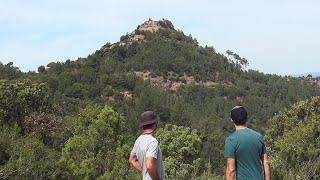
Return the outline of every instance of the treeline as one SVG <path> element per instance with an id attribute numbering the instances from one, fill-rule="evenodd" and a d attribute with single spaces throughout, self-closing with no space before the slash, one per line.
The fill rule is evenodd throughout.
<path id="1" fill-rule="evenodd" d="M 54 62 L 38 68 L 38 72 L 23 73 L 11 64 L 0 64 L 0 120 L 1 124 L 0 141 L 0 178 L 9 179 L 18 179 L 22 177 L 29 179 L 137 179 L 142 178 L 130 169 L 127 159 L 135 138 L 139 135 L 137 119 L 140 113 L 146 110 L 155 110 L 160 116 L 160 129 L 157 133 L 163 151 L 168 179 L 222 179 L 224 169 L 223 146 L 225 137 L 232 132 L 233 128 L 228 119 L 230 108 L 240 104 L 246 106 L 249 112 L 249 127 L 262 132 L 267 129 L 267 121 L 284 109 L 288 108 L 296 102 L 320 95 L 319 87 L 297 78 L 268 75 L 252 70 L 246 71 L 242 64 L 217 52 L 211 47 L 201 47 L 191 35 L 187 36 L 181 31 L 176 31 L 171 23 L 165 22 L 169 28 L 153 33 L 145 31 L 137 32 L 145 37 L 143 42 L 127 42 L 128 37 L 121 37 L 123 44 L 114 45 L 108 44 L 86 58 L 80 58 L 74 61 Z M 168 72 L 174 72 L 177 76 L 176 80 L 185 75 L 194 77 L 196 82 L 212 81 L 215 85 L 186 84 L 175 91 L 155 86 L 151 83 L 135 75 L 134 71 L 149 71 L 158 76 L 168 78 Z M 271 127 L 266 131 L 270 138 L 273 131 L 277 131 L 278 120 L 271 120 Z M 296 167 L 293 163 L 300 162 L 300 158 L 288 162 L 293 173 Z M 274 148 L 275 157 L 280 157 L 276 152 L 279 145 L 270 143 L 270 147 Z M 281 172 L 277 172 L 277 177 L 285 177 Z M 279 142 L 289 142 L 289 140 L 279 140 Z M 283 167 L 281 163 L 276 167 Z M 316 151 L 313 155 L 319 155 Z"/>

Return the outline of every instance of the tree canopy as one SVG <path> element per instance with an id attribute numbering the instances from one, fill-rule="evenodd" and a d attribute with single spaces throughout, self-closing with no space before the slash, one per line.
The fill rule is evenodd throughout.
<path id="1" fill-rule="evenodd" d="M 319 171 L 320 169 L 320 126 L 320 97 L 315 97 L 309 100 L 297 103 L 290 109 L 281 113 L 269 121 L 269 126 L 266 132 L 266 139 L 272 154 L 273 167 L 275 176 L 280 179 L 316 179 L 320 177 Z"/>
<path id="2" fill-rule="evenodd" d="M 223 178 L 225 162 L 223 155 L 224 139 L 234 130 L 229 120 L 230 109 L 236 105 L 242 105 L 247 108 L 249 115 L 248 126 L 265 134 L 272 157 L 272 166 L 282 170 L 274 170 L 277 179 L 294 177 L 304 179 L 308 173 L 317 178 L 320 170 L 310 168 L 298 169 L 298 166 L 319 167 L 319 126 L 319 98 L 311 98 L 320 95 L 320 88 L 308 79 L 267 74 L 244 68 L 250 62 L 233 51 L 227 51 L 228 56 L 217 52 L 213 47 L 200 46 L 195 38 L 175 29 L 173 24 L 167 20 L 163 20 L 158 23 L 161 27 L 157 31 L 137 30 L 122 37 L 121 41 L 113 44 L 109 43 L 87 57 L 50 63 L 39 67 L 37 72 L 24 73 L 12 64 L 0 64 L 0 179 L 18 179 L 22 177 L 26 179 L 141 179 L 140 175 L 132 171 L 127 160 L 135 138 L 139 136 L 138 117 L 143 111 L 152 110 L 161 116 L 157 134 L 163 151 L 168 179 L 180 178 L 217 179 Z M 286 110 L 296 103 L 291 110 Z"/>

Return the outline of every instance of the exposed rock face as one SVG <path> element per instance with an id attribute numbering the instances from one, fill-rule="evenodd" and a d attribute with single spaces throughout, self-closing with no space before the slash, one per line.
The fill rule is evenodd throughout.
<path id="1" fill-rule="evenodd" d="M 168 29 L 168 28 L 163 26 L 161 22 L 162 21 L 147 20 L 149 21 L 146 21 L 137 27 L 137 29 L 136 29 L 130 33 L 126 34 L 128 35 L 123 36 L 124 38 L 120 40 L 120 41 L 113 44 L 108 44 L 102 47 L 101 50 L 104 52 L 116 46 L 121 46 L 130 45 L 134 42 L 138 42 L 139 43 L 144 42 L 145 38 L 145 36 L 138 32 L 148 31 L 152 33 L 156 32 L 160 29 Z"/>
<path id="2" fill-rule="evenodd" d="M 155 75 L 153 74 L 149 71 L 142 71 L 144 72 L 139 71 L 135 71 L 135 74 L 140 77 L 144 80 L 150 80 L 150 81 L 152 85 L 157 87 L 161 87 L 172 90 L 176 90 L 184 85 L 188 84 L 203 85 L 209 87 L 213 87 L 219 83 L 217 83 L 212 81 L 208 81 L 202 82 L 204 81 L 197 82 L 194 78 L 193 76 L 188 76 L 185 74 L 184 76 L 178 77 L 175 73 L 171 71 L 167 73 L 167 77 L 166 79 L 162 76 Z"/>
<path id="3" fill-rule="evenodd" d="M 128 91 L 123 91 L 125 92 L 120 92 L 120 94 L 119 94 L 121 98 L 123 98 L 125 100 L 131 100 L 133 96 L 132 92 Z M 114 94 L 110 96 L 107 96 L 103 97 L 102 95 L 102 98 L 104 98 L 109 101 L 115 101 L 117 95 Z"/>
<path id="4" fill-rule="evenodd" d="M 121 92 L 121 94 L 122 94 L 124 99 L 127 100 L 133 99 L 132 98 L 132 93 L 129 91 L 124 91 L 126 92 Z"/>
<path id="5" fill-rule="evenodd" d="M 160 21 L 157 21 L 150 20 L 146 21 L 142 24 L 138 26 L 137 30 L 144 31 L 156 32 L 157 31 L 160 29 L 164 29 L 164 27 L 162 27 Z"/>

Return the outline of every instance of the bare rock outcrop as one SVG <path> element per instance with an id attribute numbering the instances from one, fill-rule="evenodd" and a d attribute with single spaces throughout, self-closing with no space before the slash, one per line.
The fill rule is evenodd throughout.
<path id="1" fill-rule="evenodd" d="M 157 31 L 160 29 L 164 29 L 166 27 L 161 26 L 161 25 L 160 21 L 157 21 L 149 20 L 147 21 L 146 21 L 142 24 L 138 26 L 137 30 L 144 31 L 156 32 Z"/>
<path id="2" fill-rule="evenodd" d="M 201 85 L 209 87 L 213 87 L 218 84 L 218 83 L 211 81 L 196 81 L 193 76 L 187 76 L 185 73 L 184 76 L 179 77 L 177 74 L 171 71 L 168 72 L 166 78 L 165 78 L 162 76 L 156 75 L 152 73 L 149 71 L 135 71 L 134 73 L 138 76 L 142 78 L 144 80 L 150 80 L 150 82 L 153 86 L 157 87 L 161 87 L 172 90 L 176 90 L 183 86 L 187 84 L 190 84 Z"/>
<path id="3" fill-rule="evenodd" d="M 140 25 L 133 31 L 130 33 L 125 34 L 127 35 L 122 36 L 121 40 L 118 42 L 111 44 L 110 43 L 103 46 L 101 49 L 102 52 L 105 52 L 112 48 L 116 46 L 123 46 L 130 45 L 134 42 L 136 42 L 140 43 L 145 41 L 145 35 L 141 32 L 147 31 L 153 33 L 154 33 L 161 29 L 169 29 L 169 28 L 164 26 L 162 22 L 161 24 L 162 21 L 156 21 L 149 19 L 150 20 L 146 21 Z"/>

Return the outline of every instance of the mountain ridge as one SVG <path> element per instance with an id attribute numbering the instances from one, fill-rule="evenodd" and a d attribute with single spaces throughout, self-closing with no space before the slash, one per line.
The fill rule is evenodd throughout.
<path id="1" fill-rule="evenodd" d="M 291 76 L 296 77 L 308 77 L 310 75 L 315 78 L 318 77 L 320 77 L 320 72 L 308 72 L 308 73 L 294 74 Z"/>

